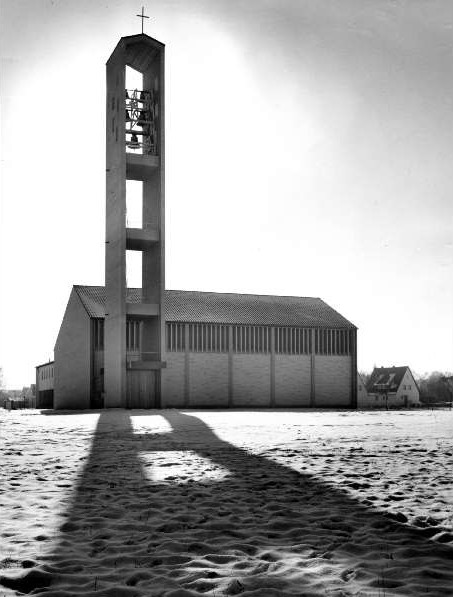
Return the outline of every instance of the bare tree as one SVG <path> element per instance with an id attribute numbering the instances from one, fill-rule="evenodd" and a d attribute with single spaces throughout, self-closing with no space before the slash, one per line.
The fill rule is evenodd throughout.
<path id="1" fill-rule="evenodd" d="M 449 381 L 452 377 L 451 373 L 445 372 L 433 371 L 432 373 L 426 374 L 418 380 L 421 400 L 428 403 L 443 402 L 449 402 L 452 400 L 453 382 Z"/>
<path id="2" fill-rule="evenodd" d="M 365 386 L 367 385 L 369 380 L 371 376 L 371 372 L 359 371 L 359 374 Z"/>

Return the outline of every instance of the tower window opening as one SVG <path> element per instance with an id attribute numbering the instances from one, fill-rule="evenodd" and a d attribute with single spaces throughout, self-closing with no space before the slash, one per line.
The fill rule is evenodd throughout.
<path id="1" fill-rule="evenodd" d="M 158 130 L 157 126 L 158 110 L 158 91 L 156 85 L 151 89 L 147 90 L 143 89 L 143 75 L 131 67 L 126 67 L 125 112 L 125 137 L 126 151 L 130 153 L 147 154 L 157 155 L 157 136 Z"/>
<path id="2" fill-rule="evenodd" d="M 132 251 L 127 250 L 126 253 L 126 288 L 142 288 L 142 251 Z"/>
<path id="3" fill-rule="evenodd" d="M 126 183 L 126 226 L 129 228 L 143 228 L 143 181 L 127 180 Z"/>

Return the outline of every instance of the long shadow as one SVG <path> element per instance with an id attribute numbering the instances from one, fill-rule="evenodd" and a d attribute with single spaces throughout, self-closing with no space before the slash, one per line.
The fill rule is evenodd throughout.
<path id="1" fill-rule="evenodd" d="M 147 596 L 232 595 L 278 596 L 293 595 L 379 596 L 404 595 L 451 595 L 453 583 L 453 549 L 429 540 L 424 532 L 399 523 L 363 505 L 344 491 L 308 474 L 303 474 L 220 439 L 209 426 L 195 416 L 175 411 L 159 411 L 173 429 L 169 432 L 134 433 L 128 411 L 104 412 L 100 414 L 89 457 L 80 477 L 56 545 L 20 577 L 2 577 L 0 583 L 19 592 L 54 597 L 65 595 Z"/>

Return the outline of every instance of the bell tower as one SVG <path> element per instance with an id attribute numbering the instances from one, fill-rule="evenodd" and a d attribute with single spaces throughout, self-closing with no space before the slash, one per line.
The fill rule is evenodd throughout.
<path id="1" fill-rule="evenodd" d="M 152 408 L 161 406 L 161 370 L 163 366 L 164 335 L 163 297 L 165 284 L 164 237 L 164 45 L 144 33 L 122 38 L 107 62 L 106 131 L 106 226 L 105 281 L 106 293 L 104 359 L 105 408 Z M 126 181 L 136 181 L 140 189 L 142 215 L 140 225 L 129 228 L 126 217 Z M 131 292 L 126 283 L 126 251 L 140 252 L 142 259 L 142 287 Z M 126 68 L 134 69 L 142 83 L 141 88 L 126 89 Z M 129 339 L 134 334 L 133 347 Z"/>

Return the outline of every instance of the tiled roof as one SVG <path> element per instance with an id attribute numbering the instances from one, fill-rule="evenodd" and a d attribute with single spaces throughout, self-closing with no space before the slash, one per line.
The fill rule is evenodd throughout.
<path id="1" fill-rule="evenodd" d="M 408 368 L 407 366 L 403 366 L 399 367 L 382 367 L 374 369 L 367 384 L 367 392 L 376 392 L 382 389 L 386 389 L 391 392 L 396 392 Z"/>
<path id="2" fill-rule="evenodd" d="M 355 326 L 319 298 L 224 293 L 172 290 L 165 290 L 165 321 L 204 323 L 266 325 L 332 328 L 355 328 Z M 105 316 L 105 288 L 97 286 L 73 286 L 90 317 L 101 318 Z M 140 289 L 128 289 L 128 302 L 140 303 Z"/>

